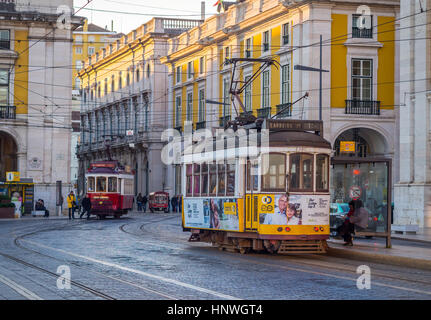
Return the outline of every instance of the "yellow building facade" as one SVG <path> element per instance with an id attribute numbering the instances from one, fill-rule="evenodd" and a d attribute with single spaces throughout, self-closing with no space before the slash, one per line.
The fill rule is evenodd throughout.
<path id="1" fill-rule="evenodd" d="M 392 159 L 394 168 L 398 166 L 396 133 L 398 126 L 397 107 L 400 103 L 398 91 L 399 75 L 399 1 L 393 0 L 369 2 L 364 6 L 355 1 L 305 1 L 247 0 L 228 5 L 225 11 L 208 19 L 202 24 L 168 41 L 170 52 L 161 60 L 169 67 L 169 109 L 171 126 L 183 132 L 186 123 L 192 123 L 194 129 L 223 127 L 227 121 L 235 119 L 240 112 L 252 112 L 255 117 L 265 118 L 279 114 L 277 118 L 312 120 L 319 120 L 321 112 L 324 125 L 324 138 L 331 142 L 335 156 L 340 155 L 340 141 L 356 141 L 356 157 L 382 156 Z M 240 96 L 246 110 L 241 110 L 238 103 L 231 104 L 230 86 L 233 66 L 225 61 L 230 58 L 272 58 L 276 62 L 252 82 Z M 260 68 L 261 63 L 249 61 L 241 62 L 235 80 L 245 82 Z M 304 67 L 319 69 L 321 57 L 323 72 L 321 90 L 319 72 L 303 71 Z M 320 37 L 322 37 L 322 53 L 320 53 Z M 178 182 L 181 173 L 175 173 Z M 308 92 L 308 98 L 301 99 Z M 320 92 L 322 96 L 320 109 Z"/>
<path id="2" fill-rule="evenodd" d="M 78 74 L 83 67 L 84 62 L 91 56 L 103 48 L 108 44 L 117 41 L 121 36 L 116 33 L 116 32 L 108 30 L 93 24 L 89 24 L 87 18 L 83 25 L 73 32 L 73 86 L 74 90 L 80 90 L 80 84 Z"/>
<path id="3" fill-rule="evenodd" d="M 354 1 L 308 1 L 291 4 L 287 1 L 264 0 L 266 1 L 248 0 L 229 6 L 225 12 L 209 18 L 201 25 L 169 40 L 169 53 L 161 59 L 170 69 L 170 106 L 172 127 L 183 127 L 185 121 L 193 122 L 194 128 L 217 127 L 227 120 L 235 118 L 238 111 L 232 105 L 226 106 L 205 103 L 206 99 L 230 104 L 229 90 L 232 74 L 232 65 L 225 64 L 226 58 L 273 58 L 277 63 L 266 70 L 243 92 L 241 97 L 247 111 L 252 111 L 256 117 L 267 117 L 282 111 L 285 118 L 319 120 L 319 73 L 295 70 L 297 65 L 319 68 L 320 51 L 319 40 L 322 34 L 322 68 L 330 71 L 323 74 L 322 93 L 322 111 L 326 138 L 335 144 L 342 133 L 363 124 L 365 130 L 372 130 L 385 141 L 383 149 L 368 143 L 368 152 L 392 154 L 395 146 L 393 139 L 396 119 L 394 108 L 399 102 L 396 89 L 399 78 L 396 60 L 399 48 L 396 17 L 399 11 L 399 1 L 379 1 L 368 6 L 366 12 Z M 243 62 L 237 75 L 239 81 L 245 81 L 259 69 L 261 63 Z M 308 91 L 310 97 L 290 106 Z"/>

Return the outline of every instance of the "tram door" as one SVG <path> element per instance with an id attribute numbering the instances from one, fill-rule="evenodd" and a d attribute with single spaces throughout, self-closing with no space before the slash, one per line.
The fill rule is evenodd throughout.
<path id="1" fill-rule="evenodd" d="M 258 213 L 257 215 L 258 209 L 258 196 L 256 195 L 248 195 L 246 196 L 245 217 L 245 221 L 246 225 L 245 227 L 246 231 L 257 231 L 258 225 Z"/>

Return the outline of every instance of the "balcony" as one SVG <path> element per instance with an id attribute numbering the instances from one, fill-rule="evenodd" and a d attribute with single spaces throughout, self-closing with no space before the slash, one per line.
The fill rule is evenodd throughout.
<path id="1" fill-rule="evenodd" d="M 346 104 L 345 111 L 346 114 L 372 115 L 380 115 L 380 101 L 357 100 L 346 100 Z"/>
<path id="2" fill-rule="evenodd" d="M 265 108 L 261 108 L 257 110 L 258 119 L 259 118 L 270 118 L 271 114 L 271 107 L 267 107 Z"/>
<path id="3" fill-rule="evenodd" d="M 16 107 L 14 106 L 0 106 L 0 119 L 16 119 Z"/>
<path id="4" fill-rule="evenodd" d="M 371 28 L 369 29 L 365 28 L 361 28 L 353 27 L 352 30 L 352 38 L 372 38 L 373 36 L 373 29 Z"/>
<path id="5" fill-rule="evenodd" d="M 203 129 L 207 128 L 206 127 L 206 121 L 200 121 L 202 122 L 197 122 L 196 125 L 196 130 Z"/>
<path id="6" fill-rule="evenodd" d="M 291 117 L 292 115 L 292 104 L 290 103 L 286 103 L 278 105 L 277 104 L 276 110 L 277 114 L 277 118 L 284 118 Z"/>
<path id="7" fill-rule="evenodd" d="M 225 127 L 227 123 L 231 120 L 231 116 L 229 114 L 228 116 L 220 117 L 219 120 L 219 126 L 221 127 Z"/>

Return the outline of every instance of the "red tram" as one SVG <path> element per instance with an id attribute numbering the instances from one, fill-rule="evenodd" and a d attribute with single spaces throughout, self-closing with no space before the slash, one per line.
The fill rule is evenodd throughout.
<path id="1" fill-rule="evenodd" d="M 91 164 L 87 172 L 86 177 L 87 192 L 91 201 L 92 206 L 91 215 L 97 215 L 101 220 L 107 216 L 112 216 L 118 218 L 126 214 L 133 208 L 134 192 L 134 176 L 132 172 L 128 171 L 116 161 L 99 161 Z"/>

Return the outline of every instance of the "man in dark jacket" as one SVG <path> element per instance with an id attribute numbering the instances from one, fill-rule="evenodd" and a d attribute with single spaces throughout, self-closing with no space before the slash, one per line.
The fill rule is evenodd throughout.
<path id="1" fill-rule="evenodd" d="M 82 201 L 81 205 L 82 205 L 83 210 L 80 216 L 80 218 L 81 220 L 83 216 L 87 211 L 87 221 L 90 217 L 91 213 L 91 201 L 87 194 L 85 194 L 85 196 Z"/>
<path id="2" fill-rule="evenodd" d="M 146 213 L 146 208 L 148 200 L 147 196 L 145 195 L 142 200 L 142 202 L 144 213 Z"/>

